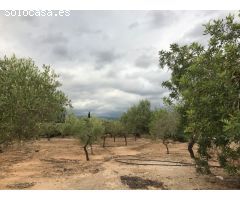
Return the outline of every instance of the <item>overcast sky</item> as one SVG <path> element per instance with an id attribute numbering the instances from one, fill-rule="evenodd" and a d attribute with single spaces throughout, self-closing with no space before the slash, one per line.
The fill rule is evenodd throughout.
<path id="1" fill-rule="evenodd" d="M 70 17 L 4 17 L 1 12 L 0 19 L 0 56 L 16 54 L 17 57 L 29 57 L 33 59 L 39 67 L 44 64 L 50 64 L 55 71 L 60 76 L 60 80 L 63 84 L 62 89 L 72 101 L 75 112 L 80 115 L 85 115 L 89 111 L 98 116 L 103 116 L 114 117 L 118 116 L 130 106 L 142 99 L 150 99 L 153 108 L 162 106 L 162 97 L 169 93 L 166 89 L 161 87 L 161 82 L 170 78 L 170 71 L 159 69 L 158 62 L 158 51 L 164 49 L 168 49 L 170 44 L 176 42 L 181 44 L 185 44 L 196 41 L 206 44 L 207 36 L 202 35 L 203 28 L 202 25 L 212 19 L 223 17 L 231 11 L 71 11 Z"/>

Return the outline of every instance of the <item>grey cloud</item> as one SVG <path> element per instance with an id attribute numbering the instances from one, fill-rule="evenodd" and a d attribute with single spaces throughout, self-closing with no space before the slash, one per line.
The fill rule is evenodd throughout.
<path id="1" fill-rule="evenodd" d="M 149 12 L 150 20 L 150 24 L 152 28 L 162 28 L 167 26 L 171 26 L 172 24 L 177 22 L 179 20 L 178 13 L 179 11 L 171 11 L 163 10 L 161 11 L 151 11 Z"/>
<path id="2" fill-rule="evenodd" d="M 208 44 L 208 41 L 210 37 L 209 35 L 205 35 L 204 33 L 205 29 L 204 25 L 210 21 L 210 20 L 212 21 L 214 19 L 222 19 L 226 17 L 229 13 L 235 13 L 236 15 L 236 11 L 231 12 L 226 11 L 210 10 L 206 10 L 204 11 L 195 11 L 194 13 L 197 17 L 202 18 L 201 22 L 200 23 L 196 23 L 194 27 L 187 32 L 183 37 L 179 39 L 179 43 L 182 44 L 186 44 L 192 42 L 198 42 L 205 46 Z"/>
<path id="3" fill-rule="evenodd" d="M 135 65 L 142 68 L 146 68 L 150 66 L 152 64 L 154 64 L 154 61 L 152 57 L 147 55 L 142 55 L 138 57 L 135 62 Z"/>
<path id="4" fill-rule="evenodd" d="M 198 38 L 203 36 L 205 28 L 204 28 L 203 24 L 200 24 L 196 25 L 192 30 L 191 29 L 187 35 L 187 37 L 194 38 Z"/>
<path id="5" fill-rule="evenodd" d="M 57 45 L 53 47 L 52 52 L 53 56 L 57 58 L 66 59 L 71 59 L 72 57 L 70 52 L 67 47 L 68 46 L 62 45 Z"/>
<path id="6" fill-rule="evenodd" d="M 132 97 L 135 103 L 136 99 L 149 98 L 151 97 L 153 99 L 157 97 L 156 102 L 160 103 L 162 99 L 157 96 L 164 94 L 167 90 L 165 88 L 161 88 L 161 80 L 164 80 L 163 76 L 167 76 L 159 72 L 158 73 L 154 72 L 142 72 L 135 75 L 113 78 L 113 79 L 103 76 L 101 79 L 99 78 L 90 79 L 91 75 L 82 79 L 80 75 L 79 79 L 76 78 L 74 79 L 72 75 L 64 76 L 65 80 L 68 84 L 63 86 L 64 90 L 68 93 L 74 103 L 80 99 L 84 102 L 86 101 L 91 103 L 84 103 L 84 107 L 87 109 L 95 110 L 96 112 L 102 110 L 102 112 L 107 110 L 111 111 L 118 110 L 119 112 L 128 108 L 129 104 L 123 102 L 132 102 L 131 99 Z M 96 98 L 98 101 L 96 102 Z M 78 105 L 75 106 L 79 107 Z M 143 75 L 146 74 L 146 76 Z"/>
<path id="7" fill-rule="evenodd" d="M 139 25 L 139 23 L 137 22 L 135 22 L 131 24 L 127 27 L 130 29 L 133 29 L 138 27 Z"/>
<path id="8" fill-rule="evenodd" d="M 196 15 L 197 16 L 203 18 L 201 17 L 206 17 L 208 19 L 215 18 L 213 19 L 219 18 L 223 18 L 227 15 L 228 11 L 227 12 L 223 10 L 198 10 L 200 11 L 195 11 Z M 229 11 L 229 13 L 231 13 L 234 11 Z"/>
<path id="9" fill-rule="evenodd" d="M 204 32 L 205 28 L 203 24 L 197 24 L 197 25 L 184 35 L 178 42 L 178 43 L 183 44 L 188 44 L 194 42 L 198 42 L 203 45 L 206 46 L 208 42 L 209 38 L 209 35 L 204 35 Z"/>
<path id="10" fill-rule="evenodd" d="M 95 51 L 90 54 L 94 57 L 95 57 L 96 64 L 95 65 L 96 69 L 100 69 L 100 68 L 104 67 L 104 65 L 112 63 L 118 59 L 122 56 L 121 54 L 117 53 L 112 49 L 108 49 L 110 50 Z"/>
<path id="11" fill-rule="evenodd" d="M 22 23 L 26 23 L 30 25 L 37 25 L 38 21 L 38 17 L 34 16 L 20 16 L 22 17 L 17 17 L 18 20 L 24 22 Z"/>
<path id="12" fill-rule="evenodd" d="M 93 29 L 89 27 L 85 26 L 86 27 L 82 26 L 79 26 L 76 30 L 76 34 L 79 36 L 87 35 L 88 36 L 90 34 L 95 35 L 99 35 L 103 34 L 102 30 L 98 29 Z"/>
<path id="13" fill-rule="evenodd" d="M 61 88 L 72 101 L 74 108 L 74 112 L 80 115 L 86 115 L 89 110 L 96 116 L 118 116 L 132 105 L 141 99 L 145 98 L 149 99 L 154 107 L 162 106 L 162 97 L 168 94 L 168 90 L 161 87 L 161 82 L 170 78 L 170 72 L 158 69 L 158 50 L 169 48 L 169 44 L 176 42 L 189 42 L 194 40 L 203 41 L 202 32 L 199 26 L 215 16 L 222 15 L 231 11 L 216 11 L 212 12 L 198 11 L 71 11 L 71 16 L 67 17 L 60 17 L 8 18 L 0 14 L 0 51 L 1 55 L 12 55 L 13 52 L 19 57 L 32 57 L 40 67 L 43 64 L 50 64 L 54 69 L 57 74 L 60 74 Z"/>
<path id="14" fill-rule="evenodd" d="M 63 36 L 65 35 L 61 32 L 57 33 L 50 33 L 39 36 L 39 39 L 41 43 L 51 44 L 62 43 L 68 43 L 69 39 L 65 36 Z"/>

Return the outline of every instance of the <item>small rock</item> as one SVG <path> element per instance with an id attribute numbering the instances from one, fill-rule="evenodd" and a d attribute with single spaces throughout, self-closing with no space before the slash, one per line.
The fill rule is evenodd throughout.
<path id="1" fill-rule="evenodd" d="M 223 180 L 225 179 L 221 176 L 217 176 L 215 177 L 221 180 Z"/>

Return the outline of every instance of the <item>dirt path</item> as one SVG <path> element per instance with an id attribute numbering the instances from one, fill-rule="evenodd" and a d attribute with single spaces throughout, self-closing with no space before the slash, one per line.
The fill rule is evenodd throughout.
<path id="1" fill-rule="evenodd" d="M 45 138 L 39 141 L 26 143 L 24 146 L 15 146 L 0 155 L 0 189 L 240 189 L 240 183 L 239 179 L 231 179 L 231 177 L 227 177 L 221 169 L 217 168 L 212 169 L 214 175 L 210 176 L 204 176 L 197 174 L 187 151 L 187 145 L 183 143 L 169 144 L 170 154 L 166 154 L 165 147 L 161 144 L 153 143 L 149 140 L 145 139 L 140 139 L 135 142 L 132 138 L 128 139 L 128 146 L 124 146 L 124 138 L 117 138 L 115 144 L 111 138 L 106 139 L 106 149 L 98 145 L 93 145 L 94 155 L 90 155 L 90 162 L 85 161 L 85 156 L 82 148 L 77 140 L 69 138 L 62 139 L 56 138 L 48 142 Z M 215 177 L 216 175 L 225 177 L 224 181 Z"/>

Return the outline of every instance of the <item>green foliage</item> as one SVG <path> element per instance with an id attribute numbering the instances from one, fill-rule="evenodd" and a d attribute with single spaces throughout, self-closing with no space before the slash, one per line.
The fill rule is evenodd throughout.
<path id="1" fill-rule="evenodd" d="M 120 121 L 116 120 L 112 122 L 112 132 L 114 136 L 122 136 L 127 135 L 127 131 L 126 133 L 124 126 Z"/>
<path id="2" fill-rule="evenodd" d="M 58 89 L 60 84 L 57 80 L 57 75 L 51 70 L 49 66 L 43 66 L 42 70 L 39 69 L 31 59 L 19 59 L 14 56 L 10 58 L 6 57 L 0 60 L 0 135 L 0 143 L 9 141 L 30 139 L 35 137 L 38 130 L 37 123 L 47 123 L 59 121 L 65 112 L 65 108 L 69 105 L 69 101 L 65 95 Z"/>
<path id="3" fill-rule="evenodd" d="M 104 128 L 105 132 L 104 131 L 105 135 L 109 135 L 113 136 L 113 131 L 114 133 L 113 128 L 113 121 L 111 120 L 104 120 L 103 123 Z"/>
<path id="4" fill-rule="evenodd" d="M 240 155 L 239 146 L 239 132 L 238 123 L 240 114 L 240 59 L 240 26 L 239 17 L 229 16 L 222 20 L 214 20 L 205 25 L 205 34 L 209 35 L 210 39 L 207 48 L 197 43 L 193 43 L 189 45 L 180 46 L 177 44 L 172 44 L 169 51 L 160 51 L 160 68 L 168 67 L 172 72 L 172 76 L 170 80 L 162 83 L 162 85 L 168 88 L 171 92 L 167 101 L 170 103 L 178 103 L 178 107 L 181 114 L 181 120 L 183 123 L 183 127 L 186 133 L 197 141 L 199 147 L 198 152 L 197 164 L 203 172 L 209 172 L 208 161 L 211 157 L 209 152 L 213 149 L 217 149 L 219 162 L 223 167 L 231 173 L 239 173 L 239 159 Z"/>
<path id="5" fill-rule="evenodd" d="M 89 146 L 90 146 L 92 151 L 92 144 L 93 144 L 99 141 L 105 133 L 105 129 L 104 122 L 100 119 L 94 117 L 88 118 L 79 118 L 77 117 L 73 114 L 68 114 L 64 123 L 61 124 L 61 131 L 64 136 L 68 135 L 72 135 L 79 139 L 80 143 L 84 145 L 83 146 L 86 156 L 86 159 L 88 162 L 89 158 L 87 148 Z"/>
<path id="6" fill-rule="evenodd" d="M 50 138 L 55 137 L 62 136 L 62 124 L 60 123 L 40 123 L 38 124 L 37 125 L 37 138 L 40 137 L 42 137 L 50 139 Z"/>
<path id="7" fill-rule="evenodd" d="M 150 102 L 147 100 L 142 100 L 136 105 L 134 105 L 128 109 L 128 111 L 121 116 L 121 121 L 124 125 L 127 131 L 132 134 L 144 134 L 149 133 L 149 126 L 151 115 L 151 111 L 150 106 L 151 108 Z"/>
<path id="8" fill-rule="evenodd" d="M 230 116 L 229 120 L 223 120 L 224 124 L 224 133 L 221 138 L 221 139 L 217 142 L 222 144 L 220 147 L 222 152 L 219 156 L 219 160 L 221 165 L 225 167 L 227 171 L 231 174 L 235 174 L 239 172 L 240 170 L 240 158 L 239 160 L 240 154 L 240 112 L 237 112 Z"/>
<path id="9" fill-rule="evenodd" d="M 179 123 L 179 118 L 178 113 L 175 112 L 175 111 L 164 109 L 158 109 L 153 112 L 151 121 L 150 126 L 150 133 L 153 139 L 163 139 L 161 140 L 173 139 L 177 136 L 176 135 Z"/>
<path id="10" fill-rule="evenodd" d="M 75 136 L 79 139 L 82 144 L 86 144 L 87 143 L 90 145 L 94 143 L 95 142 L 99 141 L 99 140 L 103 135 L 105 131 L 105 129 L 102 120 L 101 120 L 97 118 L 94 117 L 90 118 L 84 118 L 78 119 L 77 125 L 74 127 L 77 127 L 77 131 L 76 129 Z"/>
<path id="11" fill-rule="evenodd" d="M 115 137 L 120 136 L 127 135 L 127 131 L 126 131 L 124 126 L 122 122 L 118 120 L 107 120 L 109 121 L 104 121 L 103 124 L 105 128 L 105 134 L 108 134 Z"/>
<path id="12" fill-rule="evenodd" d="M 80 130 L 80 123 L 79 118 L 78 118 L 73 114 L 68 114 L 66 117 L 65 121 L 66 122 L 61 124 L 61 128 L 60 132 L 61 131 L 63 136 L 76 135 Z"/>

